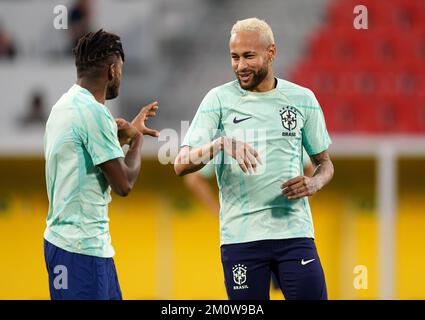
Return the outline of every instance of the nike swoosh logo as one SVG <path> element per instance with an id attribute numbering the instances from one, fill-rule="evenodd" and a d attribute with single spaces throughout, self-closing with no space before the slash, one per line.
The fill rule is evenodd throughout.
<path id="1" fill-rule="evenodd" d="M 241 122 L 252 118 L 252 116 L 244 118 L 241 119 L 238 119 L 235 117 L 234 116 L 233 123 L 236 124 Z"/>
<path id="2" fill-rule="evenodd" d="M 304 259 L 302 259 L 301 262 L 302 265 L 307 265 L 307 264 L 312 262 L 316 259 L 312 259 L 304 261 Z"/>

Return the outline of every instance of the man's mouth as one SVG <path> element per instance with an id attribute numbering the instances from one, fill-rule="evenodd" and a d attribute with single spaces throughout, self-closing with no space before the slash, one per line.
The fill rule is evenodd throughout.
<path id="1" fill-rule="evenodd" d="M 251 79 L 252 73 L 250 72 L 246 73 L 239 73 L 238 76 L 240 80 L 240 81 L 244 82 L 248 82 Z"/>

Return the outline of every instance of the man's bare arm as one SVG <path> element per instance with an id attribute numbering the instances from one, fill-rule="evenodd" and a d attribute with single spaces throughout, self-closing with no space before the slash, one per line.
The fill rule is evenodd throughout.
<path id="1" fill-rule="evenodd" d="M 223 151 L 228 155 L 235 159 L 238 163 L 243 172 L 248 174 L 256 172 L 257 163 L 262 164 L 262 161 L 257 151 L 246 143 L 237 140 L 233 138 L 224 137 L 220 137 L 208 143 L 201 147 L 193 148 L 186 146 L 181 149 L 175 160 L 174 167 L 175 171 L 178 176 L 182 176 L 199 170 L 204 166 L 221 151 Z"/>
<path id="2" fill-rule="evenodd" d="M 99 165 L 113 191 L 121 196 L 127 196 L 132 189 L 140 171 L 141 159 L 141 148 L 143 141 L 143 134 L 150 135 L 155 137 L 159 137 L 159 132 L 155 130 L 146 127 L 145 121 L 152 117 L 156 116 L 156 112 L 158 109 L 158 103 L 154 102 L 142 108 L 138 115 L 133 119 L 132 124 L 121 118 L 116 119 L 118 130 L 118 138 L 121 146 L 129 143 L 129 149 L 124 159 L 120 158 L 111 160 Z"/>
<path id="3" fill-rule="evenodd" d="M 190 173 L 195 172 L 203 168 L 216 154 L 222 150 L 222 139 L 218 138 L 201 147 L 197 148 L 191 148 L 187 146 L 182 147 L 177 156 L 174 163 L 174 167 L 175 173 L 179 176 L 183 176 Z"/>
<path id="4" fill-rule="evenodd" d="M 142 134 L 138 133 L 133 139 L 130 144 L 130 147 L 124 159 L 120 158 L 113 159 L 99 165 L 113 191 L 117 194 L 124 197 L 128 195 L 132 189 L 136 181 L 140 171 L 141 159 L 141 149 L 143 138 Z"/>
<path id="5" fill-rule="evenodd" d="M 281 188 L 282 190 L 282 194 L 291 200 L 299 199 L 303 197 L 312 195 L 323 188 L 327 184 L 331 181 L 334 173 L 334 169 L 333 164 L 330 158 L 328 151 L 327 150 L 318 154 L 311 156 L 311 160 L 315 166 L 315 170 L 312 177 L 300 176 L 294 178 L 289 180 L 282 184 Z"/>
<path id="6" fill-rule="evenodd" d="M 334 167 L 332 162 L 330 158 L 329 152 L 326 150 L 321 153 L 311 156 L 311 159 L 315 167 L 316 167 L 313 176 L 314 177 L 318 180 L 319 190 L 326 185 L 332 180 L 334 172 Z"/>

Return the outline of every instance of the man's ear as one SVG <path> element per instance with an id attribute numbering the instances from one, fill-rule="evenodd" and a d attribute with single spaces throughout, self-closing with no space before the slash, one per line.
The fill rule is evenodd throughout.
<path id="1" fill-rule="evenodd" d="M 115 78 L 115 64 L 111 64 L 110 66 L 109 64 L 108 73 L 108 80 L 110 81 Z"/>
<path id="2" fill-rule="evenodd" d="M 275 59 L 276 55 L 276 46 L 273 44 L 271 44 L 268 49 L 268 54 L 271 62 Z"/>

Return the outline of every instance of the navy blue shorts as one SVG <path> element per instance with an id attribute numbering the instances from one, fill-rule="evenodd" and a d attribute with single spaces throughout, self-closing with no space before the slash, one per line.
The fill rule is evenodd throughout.
<path id="1" fill-rule="evenodd" d="M 270 240 L 264 240 L 245 243 L 221 245 L 221 254 L 227 294 L 230 300 L 248 299 L 269 300 L 271 274 L 274 274 L 281 289 L 286 299 L 315 300 L 327 300 L 327 291 L 324 274 L 314 241 L 310 238 L 292 238 L 294 239 Z"/>
<path id="2" fill-rule="evenodd" d="M 46 266 L 48 271 L 50 295 L 52 300 L 121 300 L 122 296 L 113 259 L 111 258 L 104 258 L 74 253 L 66 251 L 44 240 L 44 251 Z"/>

